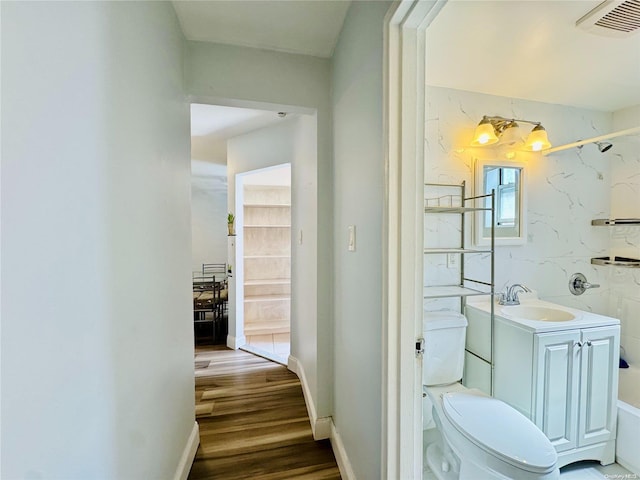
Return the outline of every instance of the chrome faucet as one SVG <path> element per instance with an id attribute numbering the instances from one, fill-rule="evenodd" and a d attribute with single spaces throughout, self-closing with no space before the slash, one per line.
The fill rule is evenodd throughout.
<path id="1" fill-rule="evenodd" d="M 508 287 L 506 287 L 504 292 L 500 294 L 498 304 L 508 306 L 519 305 L 520 303 L 518 296 L 519 291 L 530 292 L 532 291 L 525 286 L 520 284 L 515 284 Z"/>

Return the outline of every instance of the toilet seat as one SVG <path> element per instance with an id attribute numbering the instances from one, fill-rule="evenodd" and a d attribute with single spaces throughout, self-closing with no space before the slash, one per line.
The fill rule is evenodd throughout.
<path id="1" fill-rule="evenodd" d="M 463 392 L 446 392 L 442 396 L 442 405 L 445 414 L 455 428 L 470 441 L 483 450 L 520 469 L 535 473 L 545 473 L 554 469 L 557 459 L 556 451 L 547 438 L 532 422 L 513 408 L 501 401 L 478 392 L 469 391 Z M 509 429 L 496 429 L 500 425 L 506 425 Z"/>

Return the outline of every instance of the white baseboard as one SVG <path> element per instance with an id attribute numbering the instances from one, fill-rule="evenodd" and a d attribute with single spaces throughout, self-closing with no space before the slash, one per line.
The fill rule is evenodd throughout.
<path id="1" fill-rule="evenodd" d="M 240 348 L 242 346 L 246 344 L 246 338 L 244 335 L 237 337 L 230 335 L 228 335 L 226 345 L 227 343 L 227 347 L 236 350 Z"/>
<path id="2" fill-rule="evenodd" d="M 330 423 L 330 440 L 334 454 L 341 476 L 343 480 L 355 480 L 356 478 L 348 458 L 341 438 L 332 421 Z"/>
<path id="3" fill-rule="evenodd" d="M 187 478 L 194 460 L 198 446 L 200 441 L 199 436 L 199 427 L 196 421 L 195 422 L 184 449 L 174 476 L 174 480 L 186 480 Z"/>
<path id="4" fill-rule="evenodd" d="M 294 357 L 289 354 L 287 368 L 297 375 L 301 382 L 304 397 L 311 424 L 314 440 L 329 439 L 343 480 L 356 480 L 356 478 L 348 458 L 341 438 L 330 416 L 318 418 L 313 400 L 302 364 Z"/>
<path id="5" fill-rule="evenodd" d="M 305 402 L 310 421 L 314 440 L 318 440 L 330 438 L 331 432 L 331 417 L 318 417 L 313 398 L 311 394 L 304 370 L 302 364 L 294 357 L 289 355 L 287 364 L 287 368 L 298 376 L 301 383 Z"/>

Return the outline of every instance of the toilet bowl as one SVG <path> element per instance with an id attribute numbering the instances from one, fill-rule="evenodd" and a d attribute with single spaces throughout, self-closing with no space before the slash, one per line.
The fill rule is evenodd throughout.
<path id="1" fill-rule="evenodd" d="M 467 323 L 465 317 L 455 311 L 425 312 L 425 352 L 423 374 L 423 381 L 427 395 L 433 405 L 433 418 L 440 435 L 439 440 L 429 445 L 426 452 L 426 462 L 438 480 L 489 480 L 493 479 L 546 480 L 558 479 L 557 454 L 552 444 L 536 425 L 512 407 L 475 389 L 468 389 L 460 383 L 464 358 L 464 339 Z"/>

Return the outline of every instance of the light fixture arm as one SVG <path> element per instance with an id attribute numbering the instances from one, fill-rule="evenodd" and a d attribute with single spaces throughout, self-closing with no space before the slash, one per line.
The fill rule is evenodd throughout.
<path id="1" fill-rule="evenodd" d="M 494 127 L 497 133 L 499 134 L 503 132 L 509 124 L 516 123 L 527 123 L 536 126 L 540 126 L 541 122 L 534 121 L 522 119 L 512 118 L 507 118 L 500 116 L 488 116 L 486 115 L 482 118 L 490 122 Z"/>

